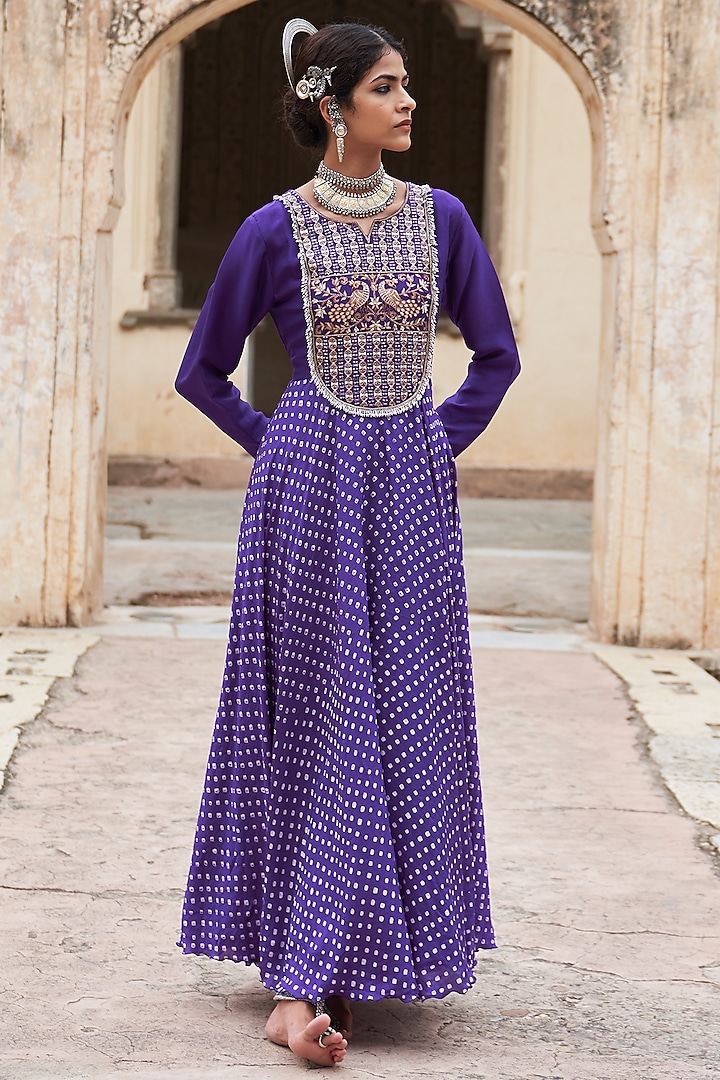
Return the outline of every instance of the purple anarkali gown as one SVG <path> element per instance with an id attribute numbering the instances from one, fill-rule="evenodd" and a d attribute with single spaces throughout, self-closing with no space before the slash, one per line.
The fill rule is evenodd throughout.
<path id="1" fill-rule="evenodd" d="M 394 997 L 407 1001 L 464 992 L 472 985 L 475 950 L 494 947 L 486 868 L 469 636 L 454 458 L 485 428 L 520 367 L 499 280 L 463 204 L 444 191 L 409 184 L 404 206 L 365 235 L 357 224 L 320 215 L 292 189 L 255 213 L 240 227 L 218 271 L 182 363 L 176 388 L 255 457 L 242 516 L 226 666 L 198 821 L 179 942 L 185 952 L 257 964 L 266 987 L 312 1001 L 340 993 L 355 1001 Z M 237 365 L 246 337 L 269 311 L 292 360 L 293 376 L 271 418 L 252 409 L 226 377 Z M 462 388 L 435 410 L 429 379 L 438 305 L 442 304 L 475 354 Z"/>

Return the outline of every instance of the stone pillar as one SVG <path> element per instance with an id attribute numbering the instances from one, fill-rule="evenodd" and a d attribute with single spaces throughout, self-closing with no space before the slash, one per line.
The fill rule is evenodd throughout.
<path id="1" fill-rule="evenodd" d="M 73 498 L 81 502 L 85 493 L 74 488 L 72 449 L 77 377 L 76 356 L 78 335 L 80 248 L 83 194 L 82 160 L 84 151 L 86 80 L 83 15 L 75 8 L 47 3 L 20 0 L 3 6 L 1 89 L 3 105 L 0 151 L 0 393 L 3 401 L 0 444 L 0 624 L 61 625 L 67 623 L 70 564 L 69 512 Z M 68 47 L 74 64 L 66 64 Z"/>
<path id="2" fill-rule="evenodd" d="M 483 45 L 489 53 L 488 72 L 488 98 L 486 128 L 485 185 L 485 202 L 483 222 L 483 238 L 489 253 L 500 276 L 504 277 L 504 212 L 507 182 L 508 133 L 510 113 L 510 69 L 513 32 L 508 26 L 489 16 L 484 16 L 482 27 Z"/>
<path id="3" fill-rule="evenodd" d="M 162 56 L 159 61 L 157 169 L 156 224 L 153 267 L 146 277 L 149 308 L 153 310 L 171 310 L 181 305 L 180 282 L 176 266 L 176 256 L 182 127 L 182 46 L 176 45 Z"/>
<path id="4" fill-rule="evenodd" d="M 718 235 L 720 224 L 720 90 L 716 60 L 720 47 L 720 9 L 714 0 L 700 0 L 689 7 L 680 1 L 647 3 L 624 28 L 622 69 L 607 118 L 610 134 L 608 215 L 617 243 L 617 255 L 606 260 L 605 335 L 600 412 L 601 430 L 596 485 L 592 621 L 601 640 L 673 647 L 720 646 L 720 564 L 717 355 Z"/>
<path id="5" fill-rule="evenodd" d="M 503 276 L 503 252 L 505 241 L 505 202 L 507 182 L 507 159 L 510 118 L 510 63 L 513 35 L 512 28 L 496 17 L 462 0 L 448 0 L 448 8 L 453 18 L 458 36 L 475 37 L 478 52 L 488 66 L 488 95 L 486 116 L 482 118 L 485 122 L 485 186 L 482 229 L 482 235 L 497 271 Z"/>

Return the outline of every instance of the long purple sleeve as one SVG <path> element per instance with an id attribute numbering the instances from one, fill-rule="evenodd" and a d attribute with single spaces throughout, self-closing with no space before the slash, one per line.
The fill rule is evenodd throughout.
<path id="1" fill-rule="evenodd" d="M 238 365 L 246 339 L 273 304 L 273 284 L 268 255 L 262 234 L 251 215 L 240 227 L 221 262 L 215 281 L 209 291 L 184 356 L 175 384 L 176 390 L 205 414 L 222 430 L 254 456 L 268 424 L 268 418 L 264 413 L 254 410 L 228 378 Z"/>
<path id="2" fill-rule="evenodd" d="M 509 316 L 498 277 L 485 247 L 467 211 L 458 199 L 439 190 L 435 195 L 438 218 L 445 218 L 449 235 L 442 304 L 452 320 L 459 328 L 467 345 L 473 352 L 466 379 L 456 393 L 436 408 L 448 436 L 455 458 L 470 445 L 487 426 L 498 408 L 507 390 L 520 371 L 520 362 Z"/>

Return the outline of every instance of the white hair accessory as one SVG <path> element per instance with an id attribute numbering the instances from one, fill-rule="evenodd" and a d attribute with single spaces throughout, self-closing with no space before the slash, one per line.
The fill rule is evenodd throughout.
<path id="1" fill-rule="evenodd" d="M 295 91 L 298 98 L 316 101 L 326 95 L 328 87 L 331 87 L 331 76 L 336 67 L 322 69 L 316 66 L 310 66 L 304 76 L 295 85 L 293 78 L 292 48 L 294 40 L 298 33 L 304 33 L 311 35 L 317 33 L 317 28 L 307 20 L 299 18 L 293 18 L 284 27 L 282 39 L 282 49 L 286 72 L 290 85 Z"/>

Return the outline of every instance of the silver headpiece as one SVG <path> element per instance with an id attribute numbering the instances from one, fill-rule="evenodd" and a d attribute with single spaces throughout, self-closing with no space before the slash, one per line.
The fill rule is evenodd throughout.
<path id="1" fill-rule="evenodd" d="M 299 18 L 294 18 L 287 23 L 284 29 L 282 39 L 282 48 L 285 67 L 289 83 L 299 99 L 309 99 L 316 102 L 326 95 L 331 84 L 331 76 L 336 67 L 321 69 L 315 65 L 310 66 L 304 76 L 295 84 L 293 79 L 292 47 L 295 36 L 299 33 L 305 33 L 311 35 L 317 32 L 317 28 L 306 20 Z"/>

